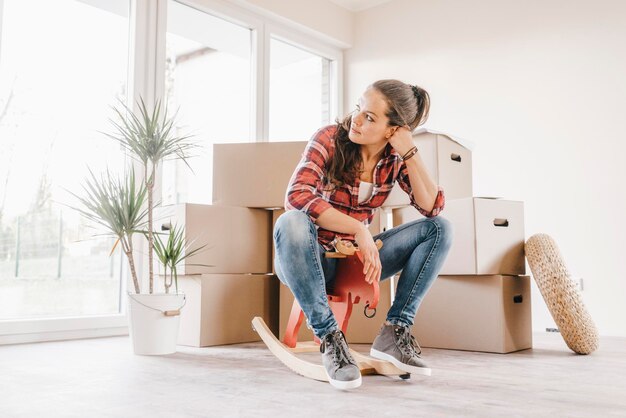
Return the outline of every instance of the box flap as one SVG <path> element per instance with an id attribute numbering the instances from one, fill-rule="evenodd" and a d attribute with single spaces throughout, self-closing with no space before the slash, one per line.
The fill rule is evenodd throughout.
<path id="1" fill-rule="evenodd" d="M 414 135 L 425 133 L 430 133 L 440 135 L 444 135 L 456 142 L 462 146 L 472 151 L 475 149 L 475 145 L 472 141 L 465 139 L 459 137 L 445 132 L 424 127 L 420 127 L 413 132 Z"/>

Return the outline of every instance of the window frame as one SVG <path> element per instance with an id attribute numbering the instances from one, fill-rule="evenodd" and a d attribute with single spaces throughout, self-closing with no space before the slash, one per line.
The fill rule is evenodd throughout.
<path id="1" fill-rule="evenodd" d="M 219 0 L 173 0 L 179 3 L 247 28 L 251 30 L 251 79 L 252 92 L 250 105 L 251 125 L 249 138 L 253 142 L 269 142 L 269 117 L 270 41 L 272 37 L 328 59 L 331 67 L 330 117 L 333 121 L 343 110 L 343 44 L 319 33 L 255 6 L 239 2 L 229 3 Z M 129 31 L 128 91 L 133 94 L 129 98 L 129 106 L 137 107 L 135 99 L 142 97 L 147 106 L 151 106 L 156 99 L 163 96 L 165 85 L 165 41 L 167 29 L 167 0 L 130 0 Z M 127 263 L 123 263 L 120 290 L 120 313 L 107 315 L 15 319 L 0 321 L 0 345 L 8 344 L 50 341 L 124 335 L 129 335 L 127 315 L 127 293 L 129 277 Z M 136 264 L 138 277 L 142 278 L 142 289 L 147 288 L 148 256 L 143 256 Z M 136 236 L 134 244 L 137 254 L 143 254 L 148 250 L 146 241 Z M 161 166 L 155 180 L 155 201 L 161 200 Z M 143 174 L 141 167 L 134 163 L 136 172 Z"/>

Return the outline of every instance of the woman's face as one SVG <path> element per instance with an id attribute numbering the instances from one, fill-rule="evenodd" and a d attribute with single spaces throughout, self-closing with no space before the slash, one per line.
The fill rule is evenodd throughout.
<path id="1" fill-rule="evenodd" d="M 389 119 L 386 115 L 388 108 L 384 96 L 378 91 L 372 88 L 368 88 L 359 100 L 355 111 L 353 111 L 349 134 L 349 138 L 352 142 L 363 145 L 369 145 L 376 144 L 387 141 L 396 128 L 388 126 Z"/>

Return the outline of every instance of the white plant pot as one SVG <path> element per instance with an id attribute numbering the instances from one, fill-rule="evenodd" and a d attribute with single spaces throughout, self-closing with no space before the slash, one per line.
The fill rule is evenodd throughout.
<path id="1" fill-rule="evenodd" d="M 185 305 L 185 294 L 140 294 L 128 293 L 129 305 L 129 319 L 130 333 L 133 343 L 134 353 L 140 355 L 159 355 L 175 353 L 179 327 L 180 315 L 175 313 Z M 171 316 L 166 315 L 166 310 Z"/>

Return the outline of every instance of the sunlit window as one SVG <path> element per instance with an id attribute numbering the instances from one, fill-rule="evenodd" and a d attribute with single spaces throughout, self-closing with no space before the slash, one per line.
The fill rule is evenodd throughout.
<path id="1" fill-rule="evenodd" d="M 107 119 L 112 115 L 110 106 L 127 97 L 129 26 L 129 0 L 84 1 L 64 0 L 2 0 L 0 7 L 0 319 L 117 313 L 120 309 L 120 255 L 108 256 L 114 242 L 108 238 L 93 238 L 95 231 L 73 210 L 65 205 L 78 205 L 67 190 L 78 193 L 90 167 L 97 174 L 107 167 L 114 172 L 119 171 L 124 163 L 121 148 L 99 132 L 111 130 Z"/>
<path id="2" fill-rule="evenodd" d="M 330 60 L 306 51 L 277 39 L 272 38 L 270 46 L 270 84 L 269 141 L 280 141 L 308 140 L 314 132 L 322 126 L 330 123 Z"/>
<path id="3" fill-rule="evenodd" d="M 169 1 L 168 6 L 166 45 L 166 96 L 170 109 L 178 111 L 179 128 L 183 128 L 185 134 L 192 133 L 195 141 L 201 145 L 196 157 L 189 160 L 192 172 L 183 161 L 167 161 L 163 167 L 163 203 L 211 203 L 212 193 L 212 143 L 249 142 L 251 129 L 251 30 L 174 1 Z"/>

